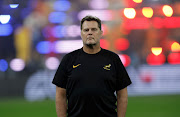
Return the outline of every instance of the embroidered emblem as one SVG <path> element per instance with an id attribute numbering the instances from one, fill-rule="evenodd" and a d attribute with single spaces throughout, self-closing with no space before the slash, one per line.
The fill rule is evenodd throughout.
<path id="1" fill-rule="evenodd" d="M 106 64 L 103 68 L 106 70 L 110 70 L 111 64 L 107 65 Z"/>
<path id="2" fill-rule="evenodd" d="M 82 64 L 76 64 L 78 65 L 73 65 L 73 68 L 75 68 L 81 65 Z"/>

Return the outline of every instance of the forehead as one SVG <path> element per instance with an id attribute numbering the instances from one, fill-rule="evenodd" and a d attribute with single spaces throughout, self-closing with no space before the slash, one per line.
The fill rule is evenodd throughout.
<path id="1" fill-rule="evenodd" d="M 98 23 L 95 21 L 84 21 L 83 25 L 82 23 L 82 27 L 83 29 L 90 28 L 98 28 Z"/>

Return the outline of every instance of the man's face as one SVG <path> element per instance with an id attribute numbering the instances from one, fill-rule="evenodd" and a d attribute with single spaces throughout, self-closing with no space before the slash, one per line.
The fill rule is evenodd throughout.
<path id="1" fill-rule="evenodd" d="M 98 24 L 96 21 L 84 21 L 83 25 L 82 23 L 81 37 L 83 41 L 83 44 L 86 45 L 93 45 L 100 44 L 100 39 L 102 36 L 102 31 L 99 29 Z"/>

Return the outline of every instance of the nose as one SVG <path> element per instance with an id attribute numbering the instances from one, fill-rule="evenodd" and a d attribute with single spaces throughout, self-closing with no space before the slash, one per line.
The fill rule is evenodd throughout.
<path id="1" fill-rule="evenodd" d="M 90 29 L 88 32 L 88 35 L 92 35 L 92 31 Z"/>

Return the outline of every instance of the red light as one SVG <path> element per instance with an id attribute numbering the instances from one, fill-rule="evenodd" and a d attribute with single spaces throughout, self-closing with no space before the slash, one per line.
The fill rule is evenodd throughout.
<path id="1" fill-rule="evenodd" d="M 129 56 L 125 54 L 123 54 L 119 55 L 119 56 L 124 66 L 126 67 L 130 65 L 131 60 Z"/>
<path id="2" fill-rule="evenodd" d="M 164 64 L 166 59 L 164 55 L 162 54 L 161 54 L 157 56 L 153 54 L 150 54 L 148 55 L 146 60 L 149 65 L 160 65 Z"/>
<path id="3" fill-rule="evenodd" d="M 150 23 L 149 19 L 145 18 L 137 18 L 133 19 L 129 19 L 125 20 L 125 28 L 128 29 L 146 29 L 150 27 Z"/>
<path id="4" fill-rule="evenodd" d="M 180 53 L 170 53 L 168 56 L 168 62 L 171 64 L 180 64 Z"/>
<path id="5" fill-rule="evenodd" d="M 120 39 L 116 39 L 115 42 L 115 48 L 118 50 L 123 51 L 128 49 L 129 47 L 129 41 L 127 39 L 121 38 Z"/>
<path id="6" fill-rule="evenodd" d="M 100 46 L 105 49 L 108 49 L 109 47 L 109 42 L 107 40 L 103 39 L 101 39 L 100 42 Z"/>

